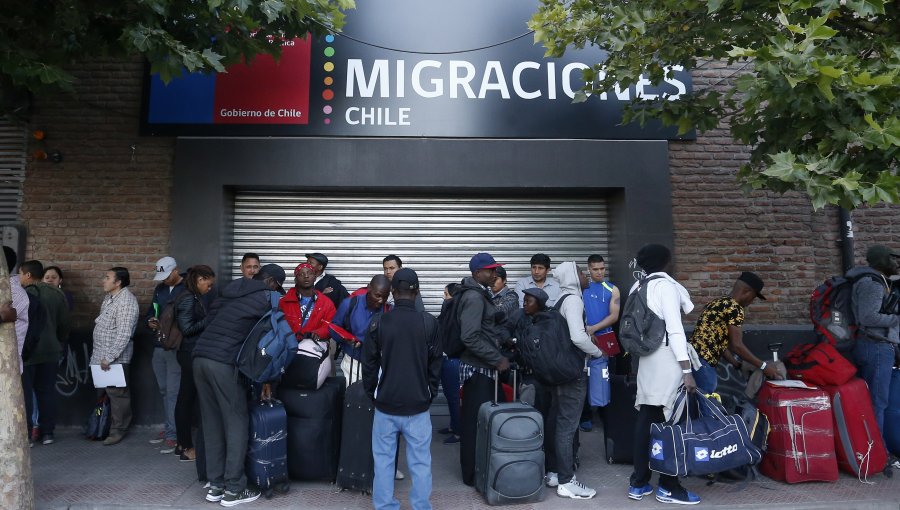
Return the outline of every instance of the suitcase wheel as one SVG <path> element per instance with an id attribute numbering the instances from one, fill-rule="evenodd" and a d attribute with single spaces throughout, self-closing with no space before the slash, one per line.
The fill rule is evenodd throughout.
<path id="1" fill-rule="evenodd" d="M 271 499 L 273 496 L 273 489 L 270 488 L 262 491 L 263 496 L 267 499 Z"/>
<path id="2" fill-rule="evenodd" d="M 290 486 L 289 482 L 284 482 L 276 487 L 275 490 L 280 494 L 286 494 L 290 491 Z"/>

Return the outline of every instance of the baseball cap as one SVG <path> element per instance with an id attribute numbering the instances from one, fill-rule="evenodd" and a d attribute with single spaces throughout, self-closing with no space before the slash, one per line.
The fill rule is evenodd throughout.
<path id="1" fill-rule="evenodd" d="M 530 288 L 523 291 L 524 294 L 533 296 L 537 300 L 541 307 L 545 307 L 548 300 L 549 300 L 549 296 L 546 292 L 539 288 Z"/>
<path id="2" fill-rule="evenodd" d="M 315 252 L 313 253 L 308 253 L 304 255 L 307 259 L 311 258 L 317 261 L 322 264 L 323 268 L 328 266 L 328 257 L 321 253 Z"/>
<path id="3" fill-rule="evenodd" d="M 280 266 L 276 264 L 266 264 L 260 268 L 259 273 L 270 277 L 274 279 L 280 286 L 284 283 L 286 276 L 284 269 Z"/>
<path id="4" fill-rule="evenodd" d="M 399 290 L 418 290 L 419 284 L 417 275 L 415 271 L 409 268 L 401 268 L 395 272 L 391 281 L 391 288 Z"/>
<path id="5" fill-rule="evenodd" d="M 482 252 L 476 254 L 470 259 L 469 266 L 470 271 L 476 271 L 482 269 L 493 269 L 501 266 L 504 264 L 498 264 L 495 260 L 489 253 Z"/>
<path id="6" fill-rule="evenodd" d="M 161 281 L 166 279 L 177 266 L 176 260 L 173 257 L 167 256 L 160 259 L 156 262 L 156 273 L 153 281 Z"/>
<path id="7" fill-rule="evenodd" d="M 738 278 L 738 280 L 743 282 L 749 286 L 755 291 L 758 298 L 762 300 L 766 300 L 766 297 L 763 296 L 761 292 L 764 286 L 763 280 L 759 276 L 752 272 L 744 271 Z"/>

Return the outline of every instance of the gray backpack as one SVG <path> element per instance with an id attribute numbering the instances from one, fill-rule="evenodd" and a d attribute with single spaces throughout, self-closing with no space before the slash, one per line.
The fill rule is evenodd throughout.
<path id="1" fill-rule="evenodd" d="M 647 306 L 647 283 L 662 276 L 653 276 L 639 281 L 638 290 L 631 295 L 625 304 L 621 318 L 618 340 L 625 351 L 635 356 L 646 356 L 656 351 L 662 344 L 666 336 L 666 328 L 665 321 L 659 317 Z"/>

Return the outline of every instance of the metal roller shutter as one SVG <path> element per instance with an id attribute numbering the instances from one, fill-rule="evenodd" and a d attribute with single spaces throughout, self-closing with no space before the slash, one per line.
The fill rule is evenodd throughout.
<path id="1" fill-rule="evenodd" d="M 428 311 L 439 312 L 444 285 L 470 275 L 467 262 L 477 251 L 489 251 L 508 271 L 508 286 L 513 286 L 518 278 L 529 274 L 529 259 L 534 253 L 545 252 L 555 263 L 574 259 L 583 266 L 590 253 L 607 254 L 609 233 L 606 201 L 601 197 L 519 197 L 393 196 L 362 194 L 310 194 L 242 191 L 236 194 L 234 208 L 232 266 L 236 278 L 242 254 L 249 251 L 260 253 L 263 263 L 279 263 L 289 275 L 285 287 L 293 286 L 292 269 L 304 259 L 304 253 L 315 251 L 324 253 L 330 258 L 327 271 L 340 279 L 350 292 L 367 284 L 371 277 L 382 272 L 381 260 L 388 254 L 396 254 L 419 275 L 422 295 Z"/>
<path id="2" fill-rule="evenodd" d="M 23 195 L 23 186 L 25 175 L 25 167 L 27 140 L 25 128 L 0 117 L 0 226 L 19 222 Z"/>

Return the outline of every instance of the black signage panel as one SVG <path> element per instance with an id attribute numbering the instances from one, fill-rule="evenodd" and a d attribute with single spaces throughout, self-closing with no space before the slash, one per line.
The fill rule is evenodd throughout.
<path id="1" fill-rule="evenodd" d="M 674 127 L 621 125 L 622 106 L 635 97 L 678 99 L 691 91 L 690 72 L 676 68 L 673 78 L 656 88 L 643 81 L 634 86 L 589 96 L 585 102 L 573 103 L 574 94 L 584 86 L 582 70 L 605 60 L 599 49 L 571 50 L 561 59 L 544 58 L 544 46 L 536 45 L 526 23 L 536 9 L 536 1 L 508 0 L 439 2 L 431 0 L 363 0 L 349 13 L 342 33 L 314 39 L 287 41 L 279 64 L 262 55 L 249 66 L 232 66 L 226 74 L 192 75 L 165 85 L 156 76 L 147 78 L 143 131 L 156 134 L 183 135 L 505 138 L 658 139 L 693 138 L 693 134 L 679 138 Z"/>

